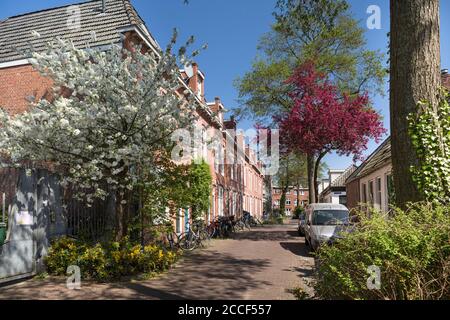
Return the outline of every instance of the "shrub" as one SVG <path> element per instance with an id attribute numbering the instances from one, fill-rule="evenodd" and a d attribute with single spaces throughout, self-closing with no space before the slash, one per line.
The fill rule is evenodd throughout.
<path id="1" fill-rule="evenodd" d="M 273 215 L 266 220 L 264 222 L 265 225 L 275 225 L 284 224 L 284 222 L 283 217 L 279 216 L 274 217 Z"/>
<path id="2" fill-rule="evenodd" d="M 450 209 L 446 207 L 428 204 L 417 204 L 411 206 L 406 212 L 398 209 L 390 216 L 377 212 L 373 212 L 368 216 L 360 213 L 360 221 L 353 232 L 348 234 L 332 246 L 324 246 L 317 252 L 317 272 L 314 286 L 318 297 L 327 299 L 450 299 L 450 284 L 448 280 L 450 272 Z M 369 290 L 367 284 L 369 276 L 368 267 L 373 265 L 379 267 L 381 272 L 381 285 L 379 290 Z"/>
<path id="3" fill-rule="evenodd" d="M 300 206 L 297 206 L 295 209 L 293 217 L 295 219 L 299 219 L 299 218 L 304 212 L 304 208 Z"/>
<path id="4" fill-rule="evenodd" d="M 124 241 L 93 245 L 80 241 L 64 237 L 55 241 L 52 245 L 46 258 L 46 265 L 49 273 L 55 275 L 65 275 L 68 266 L 73 265 L 79 266 L 84 279 L 92 279 L 101 281 L 117 279 L 124 276 L 128 276 L 143 273 L 151 273 L 160 272 L 168 269 L 171 265 L 175 263 L 179 256 L 179 252 L 171 251 L 165 251 L 161 247 L 154 245 L 145 246 L 144 248 L 125 239 Z"/>

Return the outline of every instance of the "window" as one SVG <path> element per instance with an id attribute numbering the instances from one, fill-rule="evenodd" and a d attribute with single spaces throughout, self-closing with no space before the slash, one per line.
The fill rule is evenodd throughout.
<path id="1" fill-rule="evenodd" d="M 365 204 L 367 203 L 367 186 L 366 184 L 362 184 L 362 190 L 361 195 L 362 199 L 361 199 L 362 201 L 361 202 Z"/>
<path id="2" fill-rule="evenodd" d="M 370 181 L 369 184 L 369 191 L 368 196 L 369 194 L 369 198 L 368 200 L 369 202 L 373 207 L 374 203 L 374 181 Z"/>
<path id="3" fill-rule="evenodd" d="M 216 193 L 214 188 L 212 191 L 212 217 L 215 218 L 216 214 L 216 210 L 215 206 L 216 202 Z"/>
<path id="4" fill-rule="evenodd" d="M 312 225 L 337 225 L 348 224 L 349 222 L 349 212 L 345 210 L 317 210 L 313 212 Z"/>
<path id="5" fill-rule="evenodd" d="M 376 180 L 376 195 L 375 199 L 377 207 L 380 209 L 382 208 L 382 182 L 380 177 L 379 176 Z"/>
<path id="6" fill-rule="evenodd" d="M 207 153 L 207 133 L 206 128 L 202 128 L 202 155 L 204 159 L 207 159 L 208 154 Z"/>
<path id="7" fill-rule="evenodd" d="M 291 205 L 291 200 L 289 199 L 286 200 L 286 205 Z"/>
<path id="8" fill-rule="evenodd" d="M 218 205 L 218 214 L 219 216 L 223 216 L 224 215 L 223 208 L 224 190 L 222 187 L 219 187 Z"/>
<path id="9" fill-rule="evenodd" d="M 294 204 L 297 208 L 298 204 L 298 202 L 297 198 L 294 202 Z"/>
<path id="10" fill-rule="evenodd" d="M 219 171 L 219 161 L 217 157 L 216 159 L 216 153 L 217 152 L 213 151 L 214 161 L 214 168 L 216 173 L 220 172 Z"/>
<path id="11" fill-rule="evenodd" d="M 393 178 L 392 174 L 387 174 L 386 177 L 386 182 L 387 200 L 387 204 L 388 206 L 394 202 L 394 187 Z"/>

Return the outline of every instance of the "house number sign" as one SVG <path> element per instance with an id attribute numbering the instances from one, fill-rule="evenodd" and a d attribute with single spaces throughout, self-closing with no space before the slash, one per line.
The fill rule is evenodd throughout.
<path id="1" fill-rule="evenodd" d="M 32 225 L 33 223 L 33 215 L 28 211 L 18 211 L 16 215 L 16 224 L 25 226 L 26 225 Z"/>

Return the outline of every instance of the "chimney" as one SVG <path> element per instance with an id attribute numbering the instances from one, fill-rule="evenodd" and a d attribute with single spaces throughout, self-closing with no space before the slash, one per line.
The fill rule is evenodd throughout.
<path id="1" fill-rule="evenodd" d="M 188 84 L 191 90 L 196 94 L 198 93 L 198 76 L 199 78 L 198 71 L 198 64 L 196 63 L 192 63 L 191 68 L 192 66 L 192 75 L 190 79 L 189 80 L 189 84 Z"/>
<path id="2" fill-rule="evenodd" d="M 244 163 L 245 155 L 245 137 L 242 131 L 240 131 L 236 134 L 237 146 L 237 157 L 239 165 Z"/>
<path id="3" fill-rule="evenodd" d="M 233 115 L 232 117 L 231 115 L 230 120 L 224 121 L 225 128 L 227 129 L 231 129 L 236 130 L 237 126 L 237 124 Z"/>

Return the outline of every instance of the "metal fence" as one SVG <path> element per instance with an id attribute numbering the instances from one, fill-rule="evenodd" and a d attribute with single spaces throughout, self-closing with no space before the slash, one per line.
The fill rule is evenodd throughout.
<path id="1" fill-rule="evenodd" d="M 68 192 L 70 193 L 64 197 L 64 206 L 66 214 L 68 226 L 68 234 L 74 237 L 94 241 L 102 239 L 107 233 L 108 229 L 111 225 L 110 221 L 111 217 L 110 212 L 110 201 L 106 200 L 95 200 L 91 206 L 87 205 L 85 202 L 74 197 L 72 192 Z"/>

